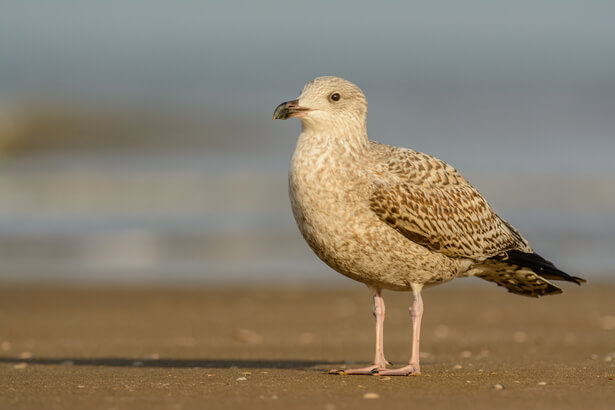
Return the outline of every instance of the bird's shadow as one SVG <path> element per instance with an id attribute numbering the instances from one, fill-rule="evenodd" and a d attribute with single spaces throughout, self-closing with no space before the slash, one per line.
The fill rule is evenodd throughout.
<path id="1" fill-rule="evenodd" d="M 243 368 L 274 369 L 306 369 L 321 365 L 335 364 L 333 362 L 323 361 L 283 359 L 281 360 L 258 359 L 167 359 L 111 358 L 104 357 L 98 358 L 83 358 L 61 357 L 48 358 L 40 357 L 29 358 L 9 357 L 0 357 L 0 363 L 23 363 L 43 365 L 92 366 L 117 367 L 172 368 L 199 368 L 220 369 Z"/>

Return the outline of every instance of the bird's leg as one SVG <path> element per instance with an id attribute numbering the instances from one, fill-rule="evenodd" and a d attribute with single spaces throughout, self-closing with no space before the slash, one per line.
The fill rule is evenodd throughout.
<path id="1" fill-rule="evenodd" d="M 374 365 L 380 368 L 386 368 L 386 365 L 392 364 L 386 360 L 384 354 L 383 338 L 384 336 L 384 323 L 386 310 L 384 300 L 381 294 L 381 290 L 374 288 L 373 291 L 373 314 L 376 320 L 376 341 Z"/>
<path id="2" fill-rule="evenodd" d="M 386 369 L 386 365 L 390 363 L 385 358 L 383 348 L 383 327 L 385 316 L 385 306 L 383 298 L 381 294 L 381 289 L 369 287 L 373 295 L 373 314 L 376 320 L 376 342 L 374 364 L 363 368 L 353 369 L 335 369 L 328 372 L 331 374 L 365 375 L 370 375 L 377 371 Z"/>
<path id="3" fill-rule="evenodd" d="M 412 351 L 410 360 L 407 366 L 397 369 L 389 369 L 376 370 L 374 373 L 378 375 L 395 376 L 406 376 L 411 374 L 416 375 L 420 374 L 419 355 L 420 333 L 421 322 L 423 311 L 423 304 L 421 296 L 422 285 L 412 285 L 413 297 L 413 301 L 410 307 L 410 312 L 412 320 L 413 339 L 412 340 Z"/>

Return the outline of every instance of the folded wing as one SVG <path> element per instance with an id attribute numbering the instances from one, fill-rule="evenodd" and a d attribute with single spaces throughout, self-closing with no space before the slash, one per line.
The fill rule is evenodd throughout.
<path id="1" fill-rule="evenodd" d="M 370 199 L 370 208 L 382 220 L 413 241 L 448 256 L 482 260 L 499 255 L 510 250 L 518 250 L 531 253 L 531 248 L 526 240 L 509 224 L 498 216 L 476 189 L 472 186 L 455 170 L 447 164 L 428 155 L 409 150 L 384 146 L 379 149 L 390 151 L 386 154 L 388 159 L 380 165 L 372 184 L 372 191 Z M 390 150 L 397 154 L 392 156 Z"/>

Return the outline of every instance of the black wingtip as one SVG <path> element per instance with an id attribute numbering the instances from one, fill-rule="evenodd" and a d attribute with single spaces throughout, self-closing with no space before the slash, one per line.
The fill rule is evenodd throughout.
<path id="1" fill-rule="evenodd" d="M 551 262 L 546 260 L 536 253 L 527 253 L 516 250 L 506 251 L 506 254 L 497 258 L 500 260 L 509 264 L 526 267 L 531 269 L 540 276 L 546 279 L 569 281 L 580 285 L 586 282 L 585 279 L 567 274 L 559 269 Z"/>

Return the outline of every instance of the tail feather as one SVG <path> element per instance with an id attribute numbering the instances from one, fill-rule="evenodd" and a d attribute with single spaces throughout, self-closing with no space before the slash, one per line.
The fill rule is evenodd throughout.
<path id="1" fill-rule="evenodd" d="M 576 276 L 572 276 L 560 270 L 551 262 L 546 260 L 536 253 L 527 253 L 516 250 L 510 250 L 504 254 L 493 259 L 495 259 L 513 265 L 529 268 L 538 275 L 546 279 L 567 281 L 579 284 L 586 282 L 586 280 Z"/>
<path id="2" fill-rule="evenodd" d="M 489 259 L 474 267 L 468 272 L 468 276 L 475 276 L 487 281 L 493 282 L 500 286 L 505 288 L 512 293 L 525 296 L 536 297 L 563 293 L 561 289 L 544 278 L 538 275 L 528 268 L 509 264 L 495 259 Z"/>

